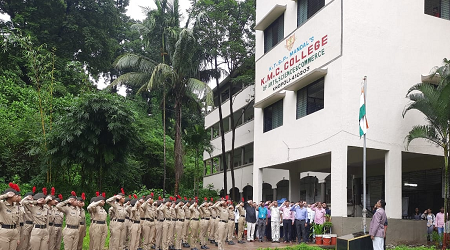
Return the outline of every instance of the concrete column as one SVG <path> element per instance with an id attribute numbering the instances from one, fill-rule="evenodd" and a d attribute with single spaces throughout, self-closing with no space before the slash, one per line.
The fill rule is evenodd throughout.
<path id="1" fill-rule="evenodd" d="M 241 122 L 242 124 L 245 123 L 245 109 L 241 109 L 242 111 Z"/>
<path id="2" fill-rule="evenodd" d="M 402 217 L 402 155 L 401 150 L 389 150 L 385 155 L 385 186 L 386 214 L 388 218 L 401 219 Z"/>
<path id="3" fill-rule="evenodd" d="M 320 200 L 321 199 L 320 201 L 322 202 L 326 202 L 326 182 L 322 182 L 321 184 L 320 182 L 321 192 L 321 196 Z"/>
<path id="4" fill-rule="evenodd" d="M 244 159 L 245 148 L 243 146 L 241 149 L 241 162 L 240 166 L 244 165 L 244 161 L 245 157 Z"/>
<path id="5" fill-rule="evenodd" d="M 262 194 L 263 176 L 263 169 L 257 168 L 256 169 L 254 165 L 253 172 L 253 200 L 256 201 L 261 201 L 262 199 Z"/>
<path id="6" fill-rule="evenodd" d="M 337 146 L 331 153 L 331 205 L 333 209 L 331 210 L 332 216 L 347 217 L 347 146 Z"/>
<path id="7" fill-rule="evenodd" d="M 295 201 L 295 202 L 299 201 L 300 197 L 300 173 L 295 170 L 289 170 L 289 197 L 290 201 Z"/>
<path id="8" fill-rule="evenodd" d="M 277 188 L 273 188 L 273 201 L 277 200 Z"/>

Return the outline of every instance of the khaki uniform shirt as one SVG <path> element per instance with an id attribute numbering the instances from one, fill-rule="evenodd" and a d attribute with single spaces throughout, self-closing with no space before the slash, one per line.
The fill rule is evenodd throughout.
<path id="1" fill-rule="evenodd" d="M 191 215 L 190 218 L 193 219 L 199 219 L 200 215 L 200 213 L 199 209 L 195 207 L 195 203 L 193 204 L 189 207 L 190 215 Z"/>
<path id="2" fill-rule="evenodd" d="M 163 204 L 159 206 L 156 210 L 156 219 L 159 221 L 161 221 L 165 219 L 165 215 L 163 209 L 163 207 L 167 207 Z"/>
<path id="3" fill-rule="evenodd" d="M 211 214 L 209 208 L 202 206 L 200 206 L 200 210 L 202 219 L 209 218 L 211 217 Z"/>
<path id="4" fill-rule="evenodd" d="M 108 211 L 110 217 L 110 221 L 111 220 L 117 219 L 115 217 L 115 215 L 113 207 L 110 207 Z"/>
<path id="5" fill-rule="evenodd" d="M 90 204 L 87 208 L 87 209 L 91 216 L 91 220 L 100 221 L 106 221 L 107 216 L 107 212 L 106 211 L 103 207 L 99 205 L 101 202 L 102 201 L 98 201 Z"/>
<path id="6" fill-rule="evenodd" d="M 59 210 L 55 207 L 52 207 L 53 212 L 54 216 L 54 224 L 57 224 L 62 225 L 63 223 L 64 217 L 64 213 Z"/>
<path id="7" fill-rule="evenodd" d="M 228 208 L 229 216 L 229 220 L 234 220 L 235 218 L 234 209 L 231 209 L 229 206 Z"/>
<path id="8" fill-rule="evenodd" d="M 182 206 L 180 204 L 182 203 L 178 203 L 175 208 L 174 211 L 175 209 L 176 215 L 176 219 L 183 219 L 183 221 L 186 217 L 185 216 L 185 212 Z"/>
<path id="9" fill-rule="evenodd" d="M 20 218 L 19 206 L 14 204 L 14 202 L 11 206 L 7 201 L 4 201 L 4 199 L 7 199 L 7 194 L 2 194 L 4 195 L 0 195 L 0 223 L 4 225 L 14 225 L 19 226 L 20 222 Z"/>
<path id="10" fill-rule="evenodd" d="M 237 208 L 239 215 L 240 216 L 245 216 L 245 212 L 244 208 L 240 205 L 238 205 Z"/>
<path id="11" fill-rule="evenodd" d="M 144 216 L 142 216 L 142 218 L 146 218 L 155 219 L 156 217 L 156 210 L 154 206 L 147 201 L 145 201 L 141 206 L 141 208 L 143 212 Z"/>
<path id="12" fill-rule="evenodd" d="M 80 214 L 80 225 L 86 225 L 85 211 L 84 208 L 80 208 L 79 206 Z"/>
<path id="13" fill-rule="evenodd" d="M 217 211 L 215 207 L 214 206 L 210 206 L 209 209 L 211 215 L 211 219 L 212 217 L 213 219 L 217 217 Z"/>
<path id="14" fill-rule="evenodd" d="M 107 198 L 106 203 L 107 203 L 113 208 L 114 212 L 114 218 L 117 219 L 125 219 L 125 217 L 128 217 L 128 214 L 125 207 L 124 206 L 119 204 L 120 203 L 115 202 L 115 197 L 112 197 L 108 199 Z"/>
<path id="15" fill-rule="evenodd" d="M 78 207 L 73 206 L 69 204 L 69 200 L 65 200 L 65 201 L 58 203 L 56 206 L 57 209 L 65 214 L 66 218 L 66 225 L 75 226 L 79 226 L 80 220 L 81 219 L 80 210 Z"/>
<path id="16" fill-rule="evenodd" d="M 22 200 L 22 204 L 24 205 L 26 210 L 30 211 L 33 217 L 34 224 L 37 225 L 44 226 L 44 225 L 48 227 L 49 219 L 49 213 L 48 209 L 46 205 L 41 206 L 37 205 L 37 201 L 36 200 L 32 200 L 24 199 L 26 200 Z"/>
<path id="17" fill-rule="evenodd" d="M 169 210 L 170 212 L 170 218 L 173 220 L 177 218 L 176 212 L 174 207 L 171 206 Z"/>
<path id="18" fill-rule="evenodd" d="M 185 215 L 186 220 L 187 219 L 190 219 L 191 217 L 191 213 L 190 208 L 186 203 L 183 207 Z M 198 216 L 197 217 L 198 219 Z"/>
<path id="19" fill-rule="evenodd" d="M 224 207 L 220 205 L 215 208 L 218 210 L 218 217 L 222 222 L 222 220 L 228 222 L 229 215 L 229 211 L 228 207 Z"/>

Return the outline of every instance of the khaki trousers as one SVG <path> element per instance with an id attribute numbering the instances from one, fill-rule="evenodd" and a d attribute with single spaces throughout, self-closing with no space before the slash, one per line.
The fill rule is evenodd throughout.
<path id="1" fill-rule="evenodd" d="M 155 224 L 155 249 L 163 248 L 162 247 L 162 241 L 163 227 L 163 223 L 165 222 L 157 221 L 156 219 Z"/>
<path id="2" fill-rule="evenodd" d="M 168 246 L 173 246 L 174 244 L 174 239 L 175 235 L 174 237 L 175 225 L 175 221 L 170 221 L 169 224 L 168 232 L 167 237 L 167 242 Z"/>
<path id="3" fill-rule="evenodd" d="M 132 225 L 130 227 L 130 238 L 129 242 L 130 247 L 127 249 L 136 249 L 139 247 L 139 243 L 141 232 L 141 227 L 140 223 L 132 223 Z"/>
<path id="4" fill-rule="evenodd" d="M 30 250 L 48 250 L 49 236 L 48 229 L 33 228 L 32 233 L 31 231 L 30 246 Z"/>
<path id="5" fill-rule="evenodd" d="M 214 221 L 214 239 L 216 242 L 219 237 L 219 233 L 218 228 L 220 219 L 217 217 Z"/>
<path id="6" fill-rule="evenodd" d="M 24 224 L 24 225 L 21 230 L 20 237 L 20 243 L 17 248 L 17 250 L 28 250 L 29 248 L 29 244 L 30 240 L 31 232 L 33 228 L 33 224 Z"/>
<path id="7" fill-rule="evenodd" d="M 110 225 L 110 231 L 111 233 L 109 246 L 109 250 L 120 250 L 125 249 L 121 246 L 123 246 L 123 239 L 125 238 L 126 234 L 126 228 L 124 224 L 124 222 L 113 221 Z"/>
<path id="8" fill-rule="evenodd" d="M 123 233 L 122 231 L 122 236 L 121 241 L 122 239 L 122 243 L 123 244 L 119 245 L 123 247 L 120 249 L 129 249 L 130 238 L 131 228 L 132 223 L 131 220 L 127 219 L 125 219 Z"/>
<path id="9" fill-rule="evenodd" d="M 0 228 L 0 250 L 16 250 L 20 239 L 19 236 L 19 232 L 20 228 L 12 229 L 8 229 Z"/>
<path id="10" fill-rule="evenodd" d="M 237 239 L 240 241 L 242 241 L 243 237 L 245 221 L 245 217 L 240 216 L 238 222 L 238 232 Z"/>
<path id="11" fill-rule="evenodd" d="M 209 227 L 210 221 L 211 220 L 202 219 L 200 222 L 200 242 L 201 246 L 203 246 L 207 244 L 206 240 L 207 234 L 206 236 Z"/>
<path id="12" fill-rule="evenodd" d="M 146 220 L 145 220 L 143 220 L 141 224 L 141 239 L 144 239 L 143 240 L 143 248 L 145 250 L 149 250 L 150 248 L 150 241 L 151 243 L 150 233 L 151 225 L 149 224 L 154 223 Z"/>
<path id="13" fill-rule="evenodd" d="M 162 226 L 162 230 L 161 245 L 162 245 L 161 248 L 163 250 L 168 250 L 168 236 L 170 224 L 170 221 L 166 220 L 165 219 Z"/>
<path id="14" fill-rule="evenodd" d="M 64 244 L 64 249 L 67 250 L 76 250 L 78 245 L 79 235 L 79 230 L 77 229 L 73 229 L 65 227 L 62 232 Z M 32 242 L 29 243 L 32 244 Z"/>
<path id="15" fill-rule="evenodd" d="M 227 224 L 228 229 L 227 236 L 228 237 L 226 237 L 228 241 L 232 241 L 233 240 L 234 230 L 235 226 L 234 219 L 230 220 L 229 220 Z"/>
<path id="16" fill-rule="evenodd" d="M 215 227 L 214 222 L 215 224 L 215 219 L 210 218 L 212 219 L 209 220 L 208 233 L 208 240 L 214 240 L 215 232 Z"/>
<path id="17" fill-rule="evenodd" d="M 220 221 L 218 224 L 217 232 L 218 238 L 216 239 L 218 244 L 218 250 L 224 250 L 225 239 L 228 231 L 227 228 L 228 223 Z"/>
<path id="18" fill-rule="evenodd" d="M 151 248 L 151 245 L 154 244 L 155 244 L 156 240 L 156 227 L 157 223 L 159 223 L 156 219 L 152 222 L 149 222 L 150 231 L 149 242 L 149 248 L 148 250 L 152 249 Z"/>
<path id="19" fill-rule="evenodd" d="M 80 225 L 79 228 L 79 238 L 77 248 L 77 250 L 82 250 L 83 246 L 83 242 L 86 235 L 86 226 L 84 225 Z"/>
<path id="20" fill-rule="evenodd" d="M 62 227 L 57 227 L 53 226 L 53 231 L 50 235 L 49 248 L 51 250 L 60 250 L 61 246 L 62 234 Z"/>
<path id="21" fill-rule="evenodd" d="M 186 243 L 189 243 L 190 245 L 189 229 L 190 219 L 186 219 L 183 224 L 182 235 L 182 241 Z"/>
<path id="22" fill-rule="evenodd" d="M 106 224 L 101 224 L 91 223 L 90 230 L 89 228 L 90 242 L 90 250 L 103 250 L 105 243 L 107 235 L 107 231 L 108 229 Z"/>
<path id="23" fill-rule="evenodd" d="M 175 234 L 176 234 L 175 249 L 181 249 L 182 247 L 182 234 L 184 222 L 180 221 L 177 220 L 175 223 Z"/>
<path id="24" fill-rule="evenodd" d="M 191 247 L 193 248 L 197 248 L 197 244 L 199 241 L 199 231 L 200 221 L 196 220 L 191 220 L 189 224 L 191 232 L 191 242 L 188 243 L 190 244 L 192 243 Z"/>

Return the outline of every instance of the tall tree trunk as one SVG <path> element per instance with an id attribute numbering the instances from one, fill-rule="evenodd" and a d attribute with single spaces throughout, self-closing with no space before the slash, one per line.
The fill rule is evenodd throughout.
<path id="1" fill-rule="evenodd" d="M 179 184 L 181 177 L 183 169 L 182 154 L 183 154 L 182 149 L 182 143 L 181 122 L 181 118 L 182 104 L 180 100 L 181 99 L 177 97 L 177 99 L 175 103 L 176 123 L 175 130 L 175 144 L 174 148 L 175 158 L 175 186 L 174 195 L 178 195 L 179 193 Z"/>
<path id="2" fill-rule="evenodd" d="M 227 186 L 227 165 L 225 147 L 225 143 L 224 128 L 223 123 L 222 106 L 221 108 L 222 103 L 220 89 L 219 87 L 220 83 L 219 84 L 218 67 L 217 56 L 215 56 L 215 62 L 216 78 L 215 76 L 216 82 L 216 86 L 219 99 L 219 103 L 218 107 L 219 113 L 219 125 L 220 129 L 222 154 L 221 156 L 223 165 L 224 181 L 223 185 L 224 192 L 224 196 L 228 193 Z"/>
<path id="3" fill-rule="evenodd" d="M 233 102 L 232 89 L 233 85 L 232 83 L 230 84 L 229 99 L 230 115 L 231 121 L 230 119 L 230 124 L 232 131 L 231 151 L 230 154 L 230 168 L 232 185 L 232 189 L 231 196 L 233 201 L 236 201 L 235 193 L 234 191 L 235 185 L 234 166 L 234 159 L 235 135 L 235 131 L 236 127 L 233 112 L 234 114 L 233 106 Z"/>
<path id="4" fill-rule="evenodd" d="M 444 148 L 444 171 L 445 169 L 444 178 L 444 183 L 445 187 L 444 192 L 444 227 L 446 230 L 446 223 L 448 219 L 448 214 L 447 216 L 448 210 L 448 197 L 449 193 L 448 190 L 449 186 L 448 179 L 448 162 L 449 152 L 448 145 L 445 145 Z M 445 229 L 444 233 L 443 244 L 442 249 L 447 249 L 447 234 Z"/>

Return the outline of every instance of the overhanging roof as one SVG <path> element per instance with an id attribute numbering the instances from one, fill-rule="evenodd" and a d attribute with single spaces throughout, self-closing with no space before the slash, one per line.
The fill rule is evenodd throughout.
<path id="1" fill-rule="evenodd" d="M 255 30 L 264 30 L 282 14 L 284 13 L 286 9 L 286 5 L 282 5 L 276 4 L 255 26 Z"/>

